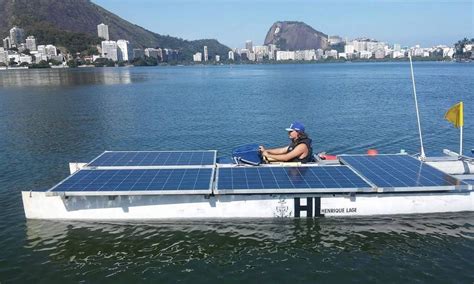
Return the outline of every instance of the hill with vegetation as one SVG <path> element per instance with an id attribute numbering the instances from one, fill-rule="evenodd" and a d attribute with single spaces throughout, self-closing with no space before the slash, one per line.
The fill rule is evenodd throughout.
<path id="1" fill-rule="evenodd" d="M 218 55 L 225 56 L 230 49 L 226 46 L 213 39 L 207 39 L 190 41 L 167 35 L 162 35 L 145 29 L 127 21 L 88 0 L 42 0 L 38 1 L 24 0 L 0 0 L 0 37 L 4 38 L 9 35 L 9 30 L 15 25 L 24 29 L 27 35 L 35 35 L 38 44 L 53 44 L 66 49 L 72 53 L 81 52 L 85 53 L 92 52 L 96 44 L 100 43 L 101 39 L 97 35 L 97 25 L 103 23 L 109 25 L 109 35 L 111 40 L 124 39 L 130 41 L 132 46 L 141 48 L 150 47 L 157 47 L 175 49 L 180 51 L 184 59 L 191 60 L 193 53 L 202 52 L 204 44 L 208 46 L 209 56 Z"/>

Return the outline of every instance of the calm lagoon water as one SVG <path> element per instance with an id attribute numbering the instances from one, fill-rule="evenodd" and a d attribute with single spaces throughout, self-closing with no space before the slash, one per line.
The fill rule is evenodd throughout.
<path id="1" fill-rule="evenodd" d="M 68 161 L 87 162 L 105 150 L 180 150 L 217 149 L 222 156 L 229 155 L 233 147 L 254 142 L 272 146 L 288 144 L 285 129 L 294 120 L 303 121 L 313 141 L 315 150 L 336 153 L 363 153 L 371 147 L 382 153 L 393 153 L 403 149 L 412 154 L 420 151 L 408 63 L 349 63 L 342 64 L 221 66 L 0 71 L 0 283 L 34 281 L 45 282 L 82 281 L 89 282 L 146 280 L 156 282 L 286 282 L 294 281 L 419 282 L 449 282 L 470 283 L 474 282 L 474 213 L 467 213 L 360 218 L 293 220 L 268 219 L 256 220 L 194 220 L 147 223 L 92 223 L 25 220 L 19 191 L 48 188 L 68 175 Z M 425 149 L 428 155 L 441 155 L 442 149 L 447 148 L 457 151 L 459 146 L 459 132 L 443 119 L 444 111 L 462 99 L 465 104 L 464 152 L 469 154 L 474 146 L 474 64 L 414 62 Z"/>

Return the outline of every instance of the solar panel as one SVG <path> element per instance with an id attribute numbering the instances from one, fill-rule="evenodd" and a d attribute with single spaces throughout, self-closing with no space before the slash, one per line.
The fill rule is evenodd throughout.
<path id="1" fill-rule="evenodd" d="M 105 152 L 88 164 L 91 167 L 140 167 L 163 166 L 197 166 L 214 165 L 216 161 L 216 151 L 110 151 Z"/>
<path id="2" fill-rule="evenodd" d="M 474 185 L 474 179 L 465 179 L 461 181 L 463 181 L 463 182 L 471 186 L 472 188 Z"/>
<path id="3" fill-rule="evenodd" d="M 100 170 L 84 169 L 79 171 L 54 187 L 49 191 L 54 192 L 61 192 L 70 195 L 103 195 L 158 194 L 198 194 L 196 193 L 210 194 L 213 172 L 212 168 L 189 168 L 185 169 L 154 169 L 128 170 L 124 169 L 116 170 Z"/>
<path id="4" fill-rule="evenodd" d="M 380 188 L 395 189 L 395 188 L 415 191 L 421 188 L 425 189 L 442 190 L 455 189 L 455 186 L 460 184 L 460 181 L 449 175 L 439 170 L 408 155 L 378 155 L 374 156 L 358 155 L 343 155 L 339 156 L 342 163 L 348 165 L 357 172 L 365 177 L 376 186 Z"/>
<path id="5" fill-rule="evenodd" d="M 371 186 L 354 172 L 345 166 L 318 166 L 314 167 L 241 167 L 219 168 L 217 180 L 217 191 L 222 194 L 229 193 L 290 193 L 313 192 L 325 192 L 372 191 Z"/>

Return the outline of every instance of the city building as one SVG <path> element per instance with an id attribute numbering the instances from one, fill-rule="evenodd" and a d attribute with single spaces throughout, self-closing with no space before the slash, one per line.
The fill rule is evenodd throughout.
<path id="1" fill-rule="evenodd" d="M 118 61 L 128 61 L 130 60 L 132 56 L 132 52 L 131 47 L 129 41 L 125 40 L 119 40 L 117 41 L 118 55 Z"/>
<path id="2" fill-rule="evenodd" d="M 136 48 L 134 49 L 133 50 L 133 59 L 135 59 L 144 58 L 145 54 L 144 56 L 144 50 L 142 49 Z"/>
<path id="3" fill-rule="evenodd" d="M 269 51 L 269 55 L 268 53 L 269 59 L 270 60 L 275 60 L 276 56 L 277 46 L 273 44 L 269 44 L 271 45 L 268 45 Z"/>
<path id="4" fill-rule="evenodd" d="M 316 53 L 316 60 L 320 60 L 324 55 L 324 51 L 321 49 L 317 49 L 315 53 Z"/>
<path id="5" fill-rule="evenodd" d="M 338 44 L 343 42 L 343 41 L 342 37 L 336 35 L 334 36 L 329 36 L 328 41 L 330 45 L 333 45 Z"/>
<path id="6" fill-rule="evenodd" d="M 3 39 L 3 48 L 6 49 L 10 49 L 11 47 L 11 42 L 9 37 L 7 37 Z"/>
<path id="7" fill-rule="evenodd" d="M 32 64 L 32 56 L 23 54 L 20 54 L 19 59 L 18 57 L 18 62 L 19 64 L 23 63 Z"/>
<path id="8" fill-rule="evenodd" d="M 159 56 L 159 52 L 158 49 L 152 48 L 147 48 L 144 50 L 145 56 L 150 57 L 154 57 L 152 58 L 160 59 L 161 61 L 161 56 Z"/>
<path id="9" fill-rule="evenodd" d="M 193 57 L 193 61 L 196 62 L 201 62 L 202 60 L 202 53 L 198 52 L 194 54 Z"/>
<path id="10" fill-rule="evenodd" d="M 220 62 L 220 56 L 219 55 L 215 55 L 215 60 L 216 62 Z"/>
<path id="11" fill-rule="evenodd" d="M 295 60 L 295 52 L 293 51 L 276 51 L 276 60 L 278 61 L 291 60 Z"/>
<path id="12" fill-rule="evenodd" d="M 37 50 L 36 41 L 35 37 L 33 36 L 28 36 L 26 40 L 26 48 L 31 51 L 35 51 Z"/>
<path id="13" fill-rule="evenodd" d="M 254 46 L 253 48 L 253 52 L 255 55 L 255 60 L 259 62 L 263 61 L 265 57 L 268 57 L 269 51 L 269 50 L 268 46 Z"/>
<path id="14" fill-rule="evenodd" d="M 338 54 L 337 50 L 326 50 L 324 54 L 326 58 L 331 58 L 336 59 L 338 58 Z"/>
<path id="15" fill-rule="evenodd" d="M 118 61 L 118 51 L 117 42 L 115 41 L 110 41 L 106 40 L 108 41 L 103 41 L 101 42 L 102 54 L 101 54 L 103 58 L 105 58 L 110 59 L 114 61 Z"/>
<path id="16" fill-rule="evenodd" d="M 253 52 L 249 52 L 247 55 L 248 60 L 251 61 L 256 61 L 257 58 L 255 53 Z"/>
<path id="17" fill-rule="evenodd" d="M 403 58 L 404 56 L 404 52 L 399 51 L 395 51 L 395 49 L 392 53 L 391 57 L 394 58 Z"/>
<path id="18" fill-rule="evenodd" d="M 235 60 L 234 53 L 232 50 L 228 52 L 228 59 L 234 61 Z"/>
<path id="19" fill-rule="evenodd" d="M 10 46 L 13 47 L 18 47 L 20 44 L 25 42 L 24 35 L 24 30 L 21 28 L 15 26 L 11 29 L 10 30 Z"/>
<path id="20" fill-rule="evenodd" d="M 207 46 L 204 46 L 204 61 L 207 62 L 208 60 L 208 50 Z"/>
<path id="21" fill-rule="evenodd" d="M 303 61 L 305 57 L 305 53 L 304 50 L 299 50 L 295 51 L 295 60 L 299 61 Z"/>
<path id="22" fill-rule="evenodd" d="M 50 44 L 45 46 L 45 54 L 48 56 L 56 56 L 57 54 L 57 49 L 54 45 L 50 45 Z"/>
<path id="23" fill-rule="evenodd" d="M 364 59 L 370 59 L 372 56 L 372 52 L 366 51 L 360 51 L 359 54 L 359 58 Z"/>
<path id="24" fill-rule="evenodd" d="M 242 49 L 238 50 L 240 56 L 242 60 L 249 60 L 250 55 L 251 51 L 247 49 Z"/>
<path id="25" fill-rule="evenodd" d="M 344 47 L 344 53 L 349 54 L 350 54 L 354 53 L 354 49 L 355 50 L 353 45 L 350 44 L 346 44 Z"/>
<path id="26" fill-rule="evenodd" d="M 108 25 L 103 24 L 105 23 L 100 23 L 102 24 L 97 25 L 98 35 L 98 37 L 105 39 L 107 41 L 109 41 L 109 34 Z"/>
<path id="27" fill-rule="evenodd" d="M 251 40 L 247 40 L 245 44 L 245 49 L 249 50 L 250 51 L 254 50 L 253 49 L 253 44 Z"/>
<path id="28" fill-rule="evenodd" d="M 305 61 L 309 61 L 316 60 L 316 51 L 313 49 L 309 50 L 304 50 L 304 59 Z"/>
<path id="29" fill-rule="evenodd" d="M 7 59 L 8 65 L 12 65 L 9 63 L 14 62 L 18 64 L 20 63 L 20 54 L 15 52 L 13 53 L 8 53 L 7 55 Z"/>
<path id="30" fill-rule="evenodd" d="M 0 63 L 2 63 L 6 65 L 8 64 L 8 54 L 7 50 L 2 47 L 0 47 Z"/>
<path id="31" fill-rule="evenodd" d="M 377 49 L 374 53 L 375 60 L 376 59 L 381 59 L 385 58 L 385 50 L 383 49 Z"/>

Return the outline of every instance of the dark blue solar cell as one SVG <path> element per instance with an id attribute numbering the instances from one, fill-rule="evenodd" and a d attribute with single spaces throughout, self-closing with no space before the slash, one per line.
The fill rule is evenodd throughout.
<path id="1" fill-rule="evenodd" d="M 185 166 L 198 165 L 214 165 L 216 158 L 216 151 L 194 151 L 172 152 L 160 151 L 162 152 L 154 151 L 147 152 L 127 151 L 112 151 L 110 152 L 105 152 L 90 163 L 89 166 L 93 167 L 97 167 L 129 166 L 180 166 L 187 165 Z"/>
<path id="2" fill-rule="evenodd" d="M 295 189 L 296 192 L 299 189 L 314 189 L 361 188 L 370 188 L 370 185 L 361 179 L 358 175 L 348 168 L 344 166 L 322 166 L 320 167 L 246 167 L 220 168 L 218 174 L 218 190 L 225 192 L 227 190 L 255 190 L 256 192 L 261 189 L 275 189 L 276 193 L 280 189 L 288 190 Z"/>
<path id="3" fill-rule="evenodd" d="M 198 168 L 192 169 L 189 168 L 185 169 L 157 169 L 135 170 L 81 170 L 53 188 L 51 191 L 58 192 L 78 192 L 101 191 L 158 191 L 162 190 L 171 191 L 175 190 L 180 191 L 194 190 L 209 191 L 212 178 L 212 174 L 213 170 L 209 168 Z"/>
<path id="4" fill-rule="evenodd" d="M 453 177 L 434 168 L 429 165 L 418 160 L 408 155 L 380 155 L 374 156 L 356 155 L 352 156 L 348 155 L 339 156 L 343 163 L 351 167 L 369 180 L 378 187 L 390 188 L 399 187 L 416 187 L 439 186 L 454 186 L 459 184 L 459 181 Z"/>

